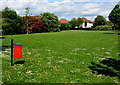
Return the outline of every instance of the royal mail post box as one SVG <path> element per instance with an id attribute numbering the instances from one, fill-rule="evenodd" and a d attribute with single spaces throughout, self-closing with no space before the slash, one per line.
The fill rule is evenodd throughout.
<path id="1" fill-rule="evenodd" d="M 14 57 L 12 58 L 22 58 L 22 44 L 13 44 L 13 50 L 14 48 L 13 55 Z"/>

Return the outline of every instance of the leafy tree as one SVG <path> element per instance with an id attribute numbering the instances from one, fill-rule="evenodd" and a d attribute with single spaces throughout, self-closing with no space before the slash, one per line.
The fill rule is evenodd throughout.
<path id="1" fill-rule="evenodd" d="M 96 26 L 102 25 L 106 25 L 107 23 L 106 19 L 102 16 L 100 15 L 99 15 L 95 18 L 93 26 L 95 27 Z"/>
<path id="2" fill-rule="evenodd" d="M 44 30 L 47 32 L 55 32 L 60 31 L 59 26 L 60 28 L 60 25 L 58 21 L 58 17 L 55 15 L 51 13 L 42 13 L 44 14 L 40 14 L 40 21 L 44 23 Z"/>
<path id="3" fill-rule="evenodd" d="M 2 34 L 6 35 L 13 34 L 20 34 L 25 32 L 25 30 L 23 26 L 22 20 L 21 19 L 17 14 L 15 11 L 11 10 L 7 7 L 2 11 Z"/>
<path id="4" fill-rule="evenodd" d="M 25 14 L 27 17 L 30 11 L 30 8 L 28 6 L 26 9 L 25 7 L 25 13 L 27 14 Z"/>
<path id="5" fill-rule="evenodd" d="M 60 30 L 70 30 L 71 26 L 71 24 L 69 23 L 61 23 Z"/>
<path id="6" fill-rule="evenodd" d="M 0 11 L 0 20 L 2 17 L 2 11 Z"/>
<path id="7" fill-rule="evenodd" d="M 85 21 L 85 27 L 87 27 L 87 21 Z"/>
<path id="8" fill-rule="evenodd" d="M 32 23 L 31 22 L 32 31 L 31 29 L 32 33 L 34 33 L 45 32 L 45 30 L 43 30 L 44 23 L 42 21 L 41 23 L 39 19 L 34 19 Z"/>
<path id="9" fill-rule="evenodd" d="M 22 17 L 21 18 L 21 19 L 24 24 L 24 26 L 26 30 L 27 34 L 29 34 L 29 29 L 30 31 L 29 27 L 30 28 L 32 21 L 33 23 L 34 17 L 28 16 L 24 16 Z"/>
<path id="10" fill-rule="evenodd" d="M 77 25 L 77 20 L 78 19 L 75 18 L 71 19 L 70 23 L 71 25 L 71 29 L 75 29 L 75 28 Z"/>
<path id="11" fill-rule="evenodd" d="M 77 26 L 80 28 L 83 23 L 83 22 L 82 18 L 78 18 L 76 21 Z"/>
<path id="12" fill-rule="evenodd" d="M 109 15 L 109 19 L 114 25 L 114 31 L 115 29 L 118 30 L 116 29 L 120 30 L 120 4 L 117 4 L 114 8 L 110 13 Z"/>
<path id="13" fill-rule="evenodd" d="M 2 32 L 2 11 L 0 11 L 0 36 Z"/>
<path id="14" fill-rule="evenodd" d="M 30 14 L 30 8 L 28 7 L 26 8 L 25 9 L 25 17 L 23 17 L 23 20 L 25 24 L 27 30 L 27 34 L 29 34 L 29 27 L 31 23 L 33 20 L 30 16 L 29 12 Z"/>

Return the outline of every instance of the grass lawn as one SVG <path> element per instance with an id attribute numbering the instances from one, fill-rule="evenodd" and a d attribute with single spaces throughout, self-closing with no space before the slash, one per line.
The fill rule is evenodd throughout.
<path id="1" fill-rule="evenodd" d="M 120 83 L 120 80 L 116 77 L 112 77 L 94 73 L 88 68 L 91 64 L 91 62 L 98 62 L 106 58 L 118 58 L 118 35 L 116 34 L 108 34 L 112 32 L 108 31 L 83 31 L 77 30 L 75 31 L 65 31 L 53 33 L 38 33 L 32 34 L 14 35 L 4 36 L 7 37 L 3 39 L 3 45 L 10 45 L 10 39 L 14 39 L 14 43 L 22 43 L 23 47 L 23 58 L 21 59 L 15 59 L 14 62 L 19 60 L 23 60 L 27 61 L 23 64 L 19 64 L 21 65 L 15 64 L 15 65 L 11 67 L 10 64 L 10 49 L 5 49 L 7 50 L 2 52 L 2 80 L 3 82 L 16 83 L 30 83 L 28 82 L 35 83 Z"/>

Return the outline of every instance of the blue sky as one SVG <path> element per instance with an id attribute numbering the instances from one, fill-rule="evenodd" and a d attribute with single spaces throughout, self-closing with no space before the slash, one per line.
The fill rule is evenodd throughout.
<path id="1" fill-rule="evenodd" d="M 114 7 L 119 1 L 120 0 L 2 0 L 2 2 L 0 2 L 0 10 L 3 10 L 6 6 L 10 8 L 11 9 L 16 11 L 18 15 L 23 16 L 25 15 L 25 9 L 26 7 L 30 7 L 30 14 L 35 15 L 39 15 L 40 13 L 49 12 L 53 13 L 59 17 L 59 19 L 63 18 L 67 18 L 65 19 L 70 20 L 75 17 L 76 18 L 81 17 L 85 17 L 90 20 L 94 21 L 94 19 L 98 16 L 96 15 L 101 15 L 105 17 L 108 21 L 108 16 L 111 11 Z"/>

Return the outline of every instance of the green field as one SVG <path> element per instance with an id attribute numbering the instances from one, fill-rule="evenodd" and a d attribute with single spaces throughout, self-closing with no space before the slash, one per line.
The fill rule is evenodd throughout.
<path id="1" fill-rule="evenodd" d="M 52 33 L 38 33 L 32 34 L 14 35 L 4 36 L 6 37 L 3 41 L 3 45 L 10 45 L 10 39 L 14 39 L 14 43 L 22 43 L 23 47 L 23 58 L 21 59 L 15 59 L 14 62 L 19 60 L 23 60 L 27 61 L 23 64 L 19 64 L 21 65 L 15 64 L 15 65 L 11 67 L 10 64 L 10 49 L 5 49 L 7 50 L 2 52 L 2 80 L 3 82 L 16 83 L 30 83 L 28 82 L 35 83 L 120 83 L 120 80 L 116 77 L 112 77 L 94 73 L 92 73 L 91 69 L 87 68 L 91 65 L 91 62 L 98 62 L 106 58 L 118 58 L 118 35 L 116 34 L 108 34 L 112 32 L 108 31 L 83 31 L 77 30 L 79 31 L 65 31 Z"/>

